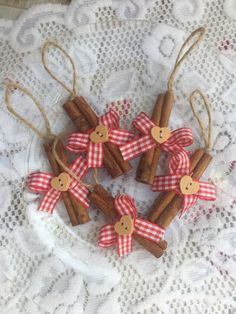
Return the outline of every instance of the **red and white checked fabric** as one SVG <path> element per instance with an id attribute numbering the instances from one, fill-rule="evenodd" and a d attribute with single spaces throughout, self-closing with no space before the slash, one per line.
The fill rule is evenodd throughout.
<path id="1" fill-rule="evenodd" d="M 76 152 L 83 152 L 87 151 L 87 163 L 89 168 L 95 168 L 102 167 L 103 163 L 104 155 L 104 148 L 103 143 L 95 143 L 90 140 L 90 134 L 95 129 L 92 129 L 85 133 L 77 132 L 71 134 L 68 139 L 66 147 L 69 151 Z M 104 125 L 108 127 L 108 134 L 109 138 L 108 141 L 113 144 L 117 146 L 121 146 L 130 141 L 134 138 L 134 133 L 130 131 L 120 129 L 120 116 L 114 110 L 110 109 L 106 114 L 98 118 L 98 125 Z"/>
<path id="2" fill-rule="evenodd" d="M 130 196 L 126 195 L 121 195 L 115 197 L 115 206 L 118 213 L 120 217 L 127 215 L 133 218 L 134 225 L 134 229 L 133 233 L 140 235 L 140 236 L 156 243 L 160 241 L 165 231 L 163 228 L 146 220 L 140 219 L 137 215 L 136 205 L 134 200 Z M 103 248 L 107 248 L 112 246 L 117 245 L 118 256 L 123 256 L 129 254 L 132 250 L 132 234 L 128 235 L 120 235 L 116 233 L 114 227 L 115 223 L 111 223 L 103 226 L 100 230 L 98 245 Z"/>
<path id="3" fill-rule="evenodd" d="M 197 199 L 202 199 L 212 201 L 216 199 L 216 193 L 215 186 L 211 183 L 194 180 L 192 181 L 197 181 L 199 184 L 199 191 L 195 194 L 189 195 L 185 195 L 181 193 L 180 186 L 180 181 L 183 176 L 187 175 L 191 176 L 190 169 L 190 160 L 187 152 L 183 151 L 171 157 L 169 165 L 169 169 L 170 175 L 156 176 L 153 181 L 152 190 L 161 192 L 174 191 L 178 194 L 183 196 L 184 201 L 183 202 L 183 206 L 181 210 L 181 216 L 191 207 L 196 203 Z"/>
<path id="4" fill-rule="evenodd" d="M 56 204 L 60 197 L 62 192 L 54 189 L 51 185 L 51 180 L 53 179 L 54 175 L 50 173 L 42 172 L 35 172 L 30 174 L 28 180 L 28 187 L 31 192 L 40 193 L 45 194 L 41 201 L 41 202 L 37 210 L 51 213 L 53 212 Z M 70 193 L 81 203 L 87 208 L 89 207 L 89 201 L 87 197 L 89 190 L 85 187 L 80 185 L 75 179 L 71 179 L 71 182 L 68 191 Z M 82 156 L 79 156 L 70 167 L 70 170 L 80 179 L 82 179 L 86 173 L 87 169 L 88 169 L 86 161 Z"/>
<path id="5" fill-rule="evenodd" d="M 171 135 L 168 140 L 161 144 L 159 144 L 152 138 L 151 133 L 151 129 L 157 125 L 142 111 L 136 118 L 133 122 L 134 127 L 145 135 L 141 137 L 121 146 L 120 149 L 124 160 L 130 160 L 137 157 L 145 152 L 150 150 L 158 146 L 164 151 L 169 153 L 174 154 L 182 150 L 193 143 L 192 131 L 188 128 L 180 128 L 175 130 L 171 132 Z"/>

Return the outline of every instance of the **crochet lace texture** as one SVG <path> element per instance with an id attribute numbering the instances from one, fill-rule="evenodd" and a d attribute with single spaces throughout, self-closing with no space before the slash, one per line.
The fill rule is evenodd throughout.
<path id="1" fill-rule="evenodd" d="M 187 126 L 192 128 L 195 141 L 193 150 L 203 145 L 198 126 L 191 112 L 188 101 L 189 94 L 198 87 L 209 96 L 213 114 L 213 160 L 203 177 L 205 182 L 210 178 L 217 186 L 218 200 L 213 203 L 200 201 L 181 219 L 177 218 L 165 234 L 168 245 L 167 253 L 158 260 L 136 244 L 132 253 L 128 257 L 118 258 L 115 248 L 103 250 L 97 247 L 98 230 L 106 221 L 104 216 L 95 208 L 90 209 L 91 223 L 72 228 L 63 204 L 59 203 L 53 216 L 36 211 L 40 196 L 26 192 L 26 176 L 33 171 L 50 171 L 40 140 L 6 111 L 3 97 L 4 89 L 0 86 L 0 147 L 0 204 L 0 313 L 46 313 L 81 313 L 92 314 L 121 313 L 164 314 L 232 313 L 236 311 L 235 295 L 236 265 L 235 185 L 236 181 L 235 139 L 236 117 L 235 111 L 236 77 L 236 7 L 232 0 L 171 0 L 167 1 L 155 0 L 74 1 L 68 6 L 47 4 L 33 7 L 21 15 L 16 21 L 0 20 L 0 80 L 10 78 L 28 88 L 45 108 L 55 134 L 74 129 L 62 106 L 69 94 L 46 73 L 41 63 L 40 48 L 46 40 L 53 40 L 66 49 L 75 61 L 78 77 L 78 94 L 83 95 L 100 116 L 108 107 L 118 110 L 122 117 L 122 127 L 129 127 L 130 123 L 141 110 L 150 114 L 157 95 L 166 89 L 167 78 L 182 42 L 192 30 L 202 25 L 207 28 L 206 38 L 200 45 L 185 61 L 178 72 L 175 84 L 175 105 L 170 121 L 171 129 Z M 141 216 L 146 214 L 157 194 L 134 180 L 137 160 L 134 160 L 132 172 L 113 181 L 104 171 L 99 171 L 99 180 L 112 194 L 126 193 L 135 198 Z M 43 130 L 43 124 L 38 113 L 26 96 L 15 90 L 12 94 L 12 102 L 19 112 Z M 51 49 L 47 57 L 50 68 L 68 85 L 71 81 L 71 66 L 59 51 Z M 166 157 L 163 153 L 160 169 L 166 170 Z"/>

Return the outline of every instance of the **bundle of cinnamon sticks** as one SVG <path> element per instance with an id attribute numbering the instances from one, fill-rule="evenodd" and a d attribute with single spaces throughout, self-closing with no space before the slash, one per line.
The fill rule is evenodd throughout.
<path id="1" fill-rule="evenodd" d="M 143 183 L 152 185 L 155 175 L 156 175 L 156 171 L 161 154 L 161 149 L 158 147 L 146 152 L 142 155 L 137 169 L 136 176 L 136 180 Z M 152 121 L 157 125 L 161 127 L 168 127 L 169 120 L 173 106 L 174 100 L 174 96 L 172 91 L 168 91 L 164 94 L 160 94 L 158 97 L 152 113 Z"/>
<path id="2" fill-rule="evenodd" d="M 173 190 L 169 192 L 161 193 L 154 202 L 153 207 L 148 218 L 151 222 L 156 223 L 162 227 L 166 229 L 171 223 L 178 213 L 182 206 L 183 198 L 175 193 Z M 197 149 L 192 155 L 190 159 L 191 171 L 192 174 L 191 177 L 196 180 L 199 180 L 210 163 L 213 157 L 207 153 L 204 149 Z"/>
<path id="3" fill-rule="evenodd" d="M 103 212 L 105 216 L 112 220 L 116 219 L 118 217 L 117 215 L 117 211 L 116 211 L 114 199 L 110 193 L 101 185 L 96 185 L 93 191 L 89 194 L 88 198 L 90 199 L 91 204 L 92 204 L 98 208 Z M 166 240 L 162 240 L 157 244 L 138 235 L 138 234 L 134 233 L 133 236 L 136 241 L 152 254 L 156 257 L 158 258 L 162 256 L 167 246 Z"/>
<path id="4" fill-rule="evenodd" d="M 62 193 L 62 198 L 70 219 L 72 225 L 75 226 L 79 224 L 83 224 L 89 221 L 90 220 L 87 209 L 70 193 L 67 191 L 63 192 Z M 57 163 L 57 162 L 54 156 L 53 151 L 53 142 L 49 143 L 44 143 L 44 149 L 46 153 L 47 157 L 52 169 L 54 175 L 57 176 L 62 172 L 65 170 Z M 65 153 L 65 149 L 61 141 L 59 141 L 56 148 L 57 153 L 62 162 L 67 166 L 69 166 L 67 162 L 67 157 Z"/>
<path id="5" fill-rule="evenodd" d="M 64 104 L 64 108 L 70 118 L 80 133 L 81 132 L 86 132 L 94 128 L 98 125 L 98 118 L 96 114 L 90 106 L 83 97 L 75 97 L 74 99 L 69 101 Z M 104 166 L 110 175 L 114 178 L 122 175 L 127 172 L 131 169 L 131 165 L 127 162 L 123 160 L 122 156 L 118 147 L 108 141 L 107 143 L 104 143 Z"/>

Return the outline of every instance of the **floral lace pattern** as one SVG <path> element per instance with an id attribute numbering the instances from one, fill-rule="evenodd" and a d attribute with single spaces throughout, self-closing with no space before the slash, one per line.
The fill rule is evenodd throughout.
<path id="1" fill-rule="evenodd" d="M 123 126 L 127 127 L 140 110 L 150 113 L 157 94 L 166 89 L 167 78 L 181 43 L 191 31 L 201 25 L 207 26 L 207 37 L 179 69 L 175 85 L 175 104 L 170 123 L 172 129 L 191 125 L 195 139 L 193 150 L 203 144 L 198 127 L 189 108 L 188 95 L 196 88 L 201 88 L 209 96 L 213 114 L 213 161 L 204 175 L 204 180 L 211 178 L 217 186 L 218 199 L 215 203 L 198 202 L 181 220 L 177 218 L 165 234 L 168 244 L 167 253 L 160 259 L 156 259 L 136 244 L 132 253 L 126 258 L 118 258 L 115 249 L 103 250 L 97 247 L 97 237 L 99 228 L 106 220 L 96 208 L 90 209 L 91 223 L 72 228 L 62 203 L 53 215 L 37 212 L 38 196 L 26 191 L 26 178 L 30 172 L 49 168 L 40 141 L 7 111 L 4 102 L 4 87 L 0 86 L 0 134 L 0 177 L 1 183 L 0 196 L 0 313 L 57 313 L 120 313 L 182 313 L 234 313 L 236 309 L 235 295 L 236 267 L 236 203 L 235 186 L 236 162 L 235 158 L 236 142 L 235 130 L 236 64 L 236 41 L 235 36 L 236 18 L 234 1 L 188 0 L 169 1 L 153 0 L 76 0 L 68 6 L 51 4 L 35 6 L 25 12 L 15 21 L 0 20 L 0 81 L 10 78 L 29 88 L 46 109 L 54 133 L 75 130 L 61 107 L 68 95 L 45 71 L 41 63 L 40 48 L 47 39 L 56 41 L 69 52 L 75 62 L 78 76 L 78 93 L 83 95 L 100 115 L 107 108 L 114 108 L 122 114 Z M 102 170 L 99 174 L 99 180 L 113 193 L 127 193 L 135 198 L 142 215 L 148 212 L 156 194 L 134 180 L 135 170 L 113 181 Z M 28 98 L 17 91 L 13 91 L 12 102 L 19 112 L 43 129 L 41 118 Z M 71 66 L 58 51 L 52 49 L 47 57 L 50 68 L 67 83 L 71 83 Z M 165 169 L 165 156 L 160 164 Z M 137 160 L 133 162 L 134 169 L 137 164 Z"/>

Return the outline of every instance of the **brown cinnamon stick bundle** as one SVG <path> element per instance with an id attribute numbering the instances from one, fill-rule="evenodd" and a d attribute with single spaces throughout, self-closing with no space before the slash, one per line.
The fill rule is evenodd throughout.
<path id="1" fill-rule="evenodd" d="M 71 194 L 67 191 L 66 192 L 62 192 L 62 197 L 63 201 L 68 213 L 72 226 L 74 226 L 88 222 L 90 220 L 87 209 Z M 44 148 L 53 172 L 55 176 L 58 176 L 61 172 L 65 171 L 64 170 L 56 161 L 52 151 L 52 143 L 44 143 Z M 57 147 L 56 146 L 57 153 L 59 157 L 66 166 L 68 166 L 66 157 L 64 147 L 61 141 L 59 141 Z"/>
<path id="2" fill-rule="evenodd" d="M 98 124 L 98 117 L 90 106 L 83 97 L 75 97 L 74 99 L 64 104 L 64 108 L 68 115 L 71 119 L 74 124 L 80 132 L 86 132 L 92 128 L 96 127 Z M 118 147 L 108 142 L 104 146 L 104 166 L 112 177 L 115 178 L 127 172 L 131 169 L 131 165 L 126 161 L 123 160 L 122 156 Z"/>
<path id="3" fill-rule="evenodd" d="M 152 184 L 156 173 L 156 171 L 161 153 L 161 149 L 157 147 L 144 153 L 141 157 L 137 170 L 136 175 L 136 180 L 143 183 L 148 184 Z M 152 119 L 154 123 L 161 127 L 167 127 L 169 122 L 170 115 L 172 110 L 174 100 L 174 96 L 172 92 L 168 91 L 164 94 L 160 94 L 158 97 L 152 113 Z"/>
<path id="4" fill-rule="evenodd" d="M 93 204 L 103 212 L 105 216 L 112 219 L 112 220 L 117 218 L 117 212 L 115 206 L 114 199 L 108 191 L 104 189 L 101 185 L 96 185 L 93 191 L 89 194 L 89 198 L 92 205 Z M 166 241 L 162 240 L 157 244 L 153 242 L 143 238 L 140 236 L 134 233 L 133 236 L 135 240 L 152 254 L 156 257 L 158 258 L 162 256 L 167 246 L 167 245 Z"/>
<path id="5" fill-rule="evenodd" d="M 178 213 L 182 206 L 183 198 L 175 193 L 174 191 L 169 191 L 171 192 L 161 193 L 155 201 L 151 212 L 149 216 L 149 220 L 158 224 L 163 228 L 167 228 Z M 196 180 L 200 179 L 200 178 L 210 163 L 212 159 L 211 155 L 210 155 L 203 149 L 197 149 L 193 154 L 190 159 L 191 165 L 192 178 Z"/>

